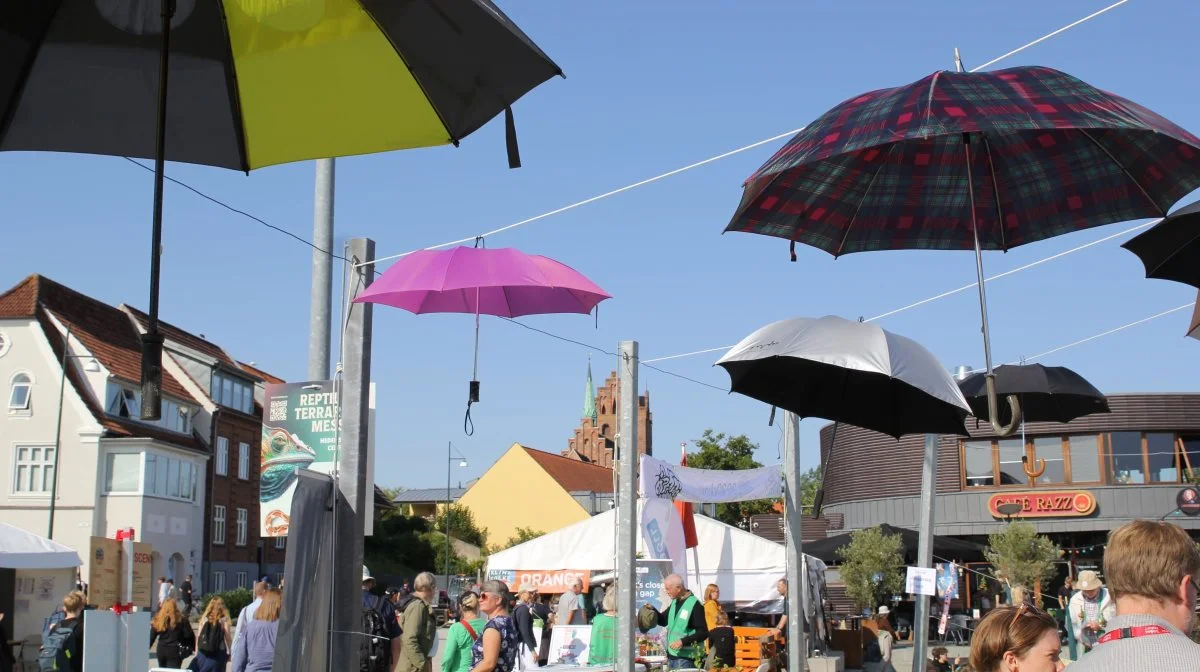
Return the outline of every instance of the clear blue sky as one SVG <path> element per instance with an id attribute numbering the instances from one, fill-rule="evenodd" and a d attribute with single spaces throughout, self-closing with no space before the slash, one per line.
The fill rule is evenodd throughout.
<path id="1" fill-rule="evenodd" d="M 852 94 L 907 82 L 951 66 L 954 46 L 970 68 L 1109 4 L 1106 0 L 882 3 L 614 1 L 557 3 L 505 1 L 503 7 L 563 68 L 569 78 L 545 83 L 515 107 L 524 168 L 507 171 L 502 124 L 495 121 L 454 148 L 444 147 L 339 161 L 336 210 L 338 238 L 370 236 L 383 256 L 486 231 L 803 125 Z M 721 232 L 738 200 L 742 182 L 781 141 L 490 239 L 488 244 L 552 256 L 585 273 L 616 297 L 601 307 L 598 330 L 587 316 L 530 317 L 527 323 L 613 351 L 619 339 L 638 339 L 645 358 L 734 343 L 766 322 L 795 315 L 875 315 L 974 280 L 970 253 L 896 252 L 854 255 L 838 260 L 805 247 L 792 265 L 782 240 Z M 471 367 L 472 318 L 465 316 L 419 316 L 378 308 L 375 323 L 374 377 L 379 386 L 377 481 L 385 486 L 437 486 L 445 482 L 445 446 L 449 439 L 471 460 L 453 479 L 477 477 L 513 442 L 560 452 L 578 421 L 588 351 L 491 318 L 483 320 L 477 433 L 468 439 L 460 428 Z M 163 318 L 208 337 L 240 357 L 290 380 L 305 376 L 311 249 L 302 245 L 168 184 L 162 300 Z M 105 301 L 146 307 L 152 175 L 116 157 L 0 153 L 1 286 L 10 286 L 29 273 L 40 272 Z M 1195 299 L 1195 291 L 1174 283 L 1146 280 L 1139 262 L 1113 241 L 989 285 L 994 351 L 998 363 L 1047 350 Z M 1139 102 L 1200 133 L 1200 100 L 1189 50 L 1200 5 L 1190 0 L 1136 0 L 995 66 L 1034 64 L 1055 67 Z M 1196 390 L 1200 343 L 1182 336 L 1189 314 L 1181 312 L 1050 357 L 1044 363 L 1072 366 L 1106 392 Z M 657 453 L 670 457 L 706 428 L 747 434 L 761 445 L 760 460 L 777 462 L 779 431 L 766 425 L 768 409 L 761 404 L 643 369 L 640 383 L 651 391 Z M 280 227 L 311 237 L 313 165 L 308 163 L 266 169 L 252 174 L 169 164 L 169 174 Z M 883 320 L 882 326 L 925 343 L 946 365 L 983 365 L 975 294 L 968 292 Z M 1118 231 L 1120 223 L 984 257 L 988 272 L 999 272 Z M 712 354 L 664 363 L 663 367 L 723 387 L 728 382 Z M 807 420 L 802 433 L 805 466 L 815 465 L 817 420 Z M 593 356 L 597 380 L 613 368 L 607 355 Z"/>

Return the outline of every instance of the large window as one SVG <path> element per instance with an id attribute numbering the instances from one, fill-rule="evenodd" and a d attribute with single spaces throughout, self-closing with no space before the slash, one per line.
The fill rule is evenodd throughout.
<path id="1" fill-rule="evenodd" d="M 36 495 L 49 494 L 52 488 L 54 473 L 53 463 L 55 450 L 53 446 L 17 446 L 14 451 L 14 462 L 12 492 L 16 494 Z"/>
<path id="2" fill-rule="evenodd" d="M 1025 472 L 1025 464 L 1023 460 L 1027 454 L 1025 443 L 1020 439 L 1002 439 L 997 442 L 997 449 L 999 461 L 1000 485 L 1029 485 L 1029 478 Z"/>
<path id="3" fill-rule="evenodd" d="M 248 443 L 240 442 L 238 445 L 238 478 L 242 480 L 249 480 L 250 476 L 250 447 Z"/>
<path id="4" fill-rule="evenodd" d="M 1100 443 L 1097 435 L 1080 435 L 1069 437 L 1051 436 L 1031 437 L 1027 441 L 1017 438 L 966 441 L 962 443 L 963 484 L 968 488 L 987 488 L 1001 486 L 1021 487 L 1075 484 L 1093 484 L 1101 481 Z M 1026 465 L 1034 472 L 1037 460 L 1045 460 L 1045 469 L 1039 477 L 1031 478 L 1025 472 Z"/>
<path id="5" fill-rule="evenodd" d="M 174 498 L 195 502 L 197 482 L 199 477 L 199 468 L 188 461 L 147 452 L 145 460 L 145 495 L 152 496 Z"/>
<path id="6" fill-rule="evenodd" d="M 1177 465 L 1177 452 L 1175 444 L 1175 435 L 1167 433 L 1147 433 L 1145 437 L 1148 466 L 1148 472 L 1151 482 L 1179 482 L 1179 471 Z"/>
<path id="7" fill-rule="evenodd" d="M 31 390 L 33 382 L 30 375 L 23 373 L 17 373 L 12 378 L 10 384 L 10 395 L 8 407 L 10 411 L 26 411 L 30 410 Z"/>
<path id="8" fill-rule="evenodd" d="M 212 528 L 212 543 L 215 545 L 224 545 L 226 538 L 226 507 L 223 505 L 214 505 L 213 509 Z"/>
<path id="9" fill-rule="evenodd" d="M 1102 438 L 1098 435 L 1077 435 L 1067 437 L 1069 462 L 1070 481 L 1074 483 L 1098 483 L 1102 481 L 1100 465 L 1101 446 Z"/>
<path id="10" fill-rule="evenodd" d="M 161 399 L 160 419 L 156 421 L 143 421 L 140 416 L 141 394 L 139 390 L 132 389 L 110 382 L 107 387 L 105 409 L 107 414 L 156 426 L 183 434 L 191 434 L 191 408 L 174 400 L 165 398 Z"/>
<path id="11" fill-rule="evenodd" d="M 212 376 L 211 394 L 213 401 L 220 405 L 235 409 L 247 414 L 254 414 L 254 388 L 253 384 L 240 378 L 233 377 L 219 372 L 214 372 Z"/>
<path id="12" fill-rule="evenodd" d="M 1112 472 L 1114 482 L 1120 484 L 1146 484 L 1146 478 L 1142 442 L 1142 434 L 1138 432 L 1114 432 L 1111 437 Z"/>
<path id="13" fill-rule="evenodd" d="M 228 438 L 222 437 L 217 437 L 215 473 L 222 476 L 228 475 L 229 453 L 229 442 Z"/>
<path id="14" fill-rule="evenodd" d="M 236 546 L 246 546 L 248 542 L 248 510 L 244 508 L 238 508 L 236 511 Z"/>
<path id="15" fill-rule="evenodd" d="M 105 483 L 105 491 L 109 493 L 137 493 L 139 489 L 139 472 L 141 468 L 142 457 L 141 453 L 107 453 L 106 458 Z"/>
<path id="16" fill-rule="evenodd" d="M 963 444 L 964 456 L 963 460 L 967 487 L 995 486 L 992 442 L 988 441 L 968 441 Z"/>
<path id="17" fill-rule="evenodd" d="M 1185 479 L 1190 480 L 1194 482 L 1200 475 L 1200 435 L 1184 435 L 1180 437 L 1178 446 L 1180 450 L 1181 472 Z"/>
<path id="18" fill-rule="evenodd" d="M 1059 437 L 1037 437 L 1032 442 L 1035 457 L 1039 460 L 1044 461 L 1045 469 L 1041 476 L 1036 477 L 1036 484 L 1041 485 L 1062 484 L 1067 483 L 1066 474 L 1066 462 L 1063 449 L 1063 440 Z M 1035 463 L 1034 468 L 1038 467 Z"/>

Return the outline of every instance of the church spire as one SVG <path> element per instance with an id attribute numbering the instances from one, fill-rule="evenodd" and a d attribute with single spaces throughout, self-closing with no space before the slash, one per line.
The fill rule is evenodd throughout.
<path id="1" fill-rule="evenodd" d="M 591 419 L 594 424 L 597 419 L 597 413 L 595 401 L 595 388 L 593 383 L 592 374 L 590 363 L 590 355 L 589 353 L 588 360 L 587 376 L 585 386 L 585 393 L 582 418 L 587 419 Z"/>

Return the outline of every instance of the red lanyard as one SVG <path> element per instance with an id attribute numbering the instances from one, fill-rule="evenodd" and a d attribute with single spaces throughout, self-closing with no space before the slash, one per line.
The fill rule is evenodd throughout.
<path id="1" fill-rule="evenodd" d="M 1097 644 L 1102 644 L 1121 639 L 1127 639 L 1148 636 L 1173 634 L 1171 630 L 1157 625 L 1148 625 L 1120 629 L 1111 631 L 1100 637 Z"/>

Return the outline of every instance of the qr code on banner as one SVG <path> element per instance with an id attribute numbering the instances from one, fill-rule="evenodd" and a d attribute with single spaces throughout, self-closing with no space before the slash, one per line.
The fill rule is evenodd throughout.
<path id="1" fill-rule="evenodd" d="M 281 398 L 273 398 L 270 402 L 270 407 L 269 420 L 273 422 L 281 422 L 287 420 L 288 410 L 288 400 L 286 396 Z"/>

